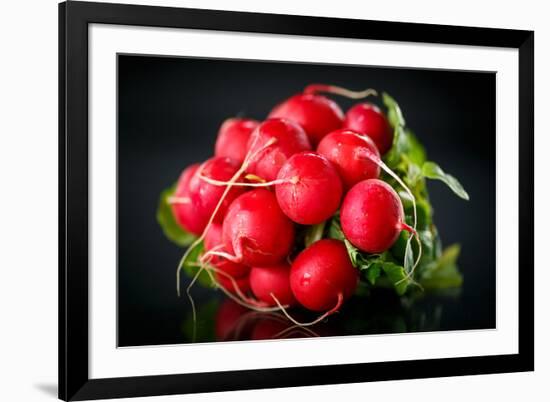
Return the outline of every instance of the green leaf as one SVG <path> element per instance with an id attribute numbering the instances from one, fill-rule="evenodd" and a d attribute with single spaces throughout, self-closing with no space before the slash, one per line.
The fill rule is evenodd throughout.
<path id="1" fill-rule="evenodd" d="M 465 200 L 469 200 L 469 196 L 460 183 L 457 179 L 449 174 L 445 173 L 436 163 L 429 161 L 423 164 L 422 168 L 422 172 L 423 176 L 430 179 L 434 179 L 443 181 L 456 195 Z"/>
<path id="2" fill-rule="evenodd" d="M 393 285 L 398 295 L 402 296 L 406 292 L 409 282 L 405 272 L 404 267 L 398 265 L 394 263 L 385 263 L 381 266 L 386 276 Z"/>
<path id="3" fill-rule="evenodd" d="M 390 253 L 386 252 L 379 254 L 364 254 L 352 245 L 349 241 L 345 240 L 346 246 L 352 262 L 361 272 L 363 276 L 371 286 L 375 286 L 386 287 L 390 286 L 394 287 L 398 295 L 403 295 L 406 291 L 410 281 L 407 277 L 405 269 L 394 262 Z"/>
<path id="4" fill-rule="evenodd" d="M 161 227 L 166 237 L 171 241 L 179 246 L 184 247 L 188 246 L 195 240 L 195 236 L 181 228 L 181 227 L 176 221 L 173 215 L 172 209 L 168 201 L 168 200 L 173 194 L 175 190 L 175 184 L 161 192 L 158 206 L 156 216 L 157 221 Z"/>
<path id="5" fill-rule="evenodd" d="M 407 143 L 407 155 L 410 160 L 417 165 L 420 166 L 426 161 L 426 152 L 424 147 L 419 141 L 415 135 L 410 129 L 406 129 Z"/>
<path id="6" fill-rule="evenodd" d="M 352 263 L 354 267 L 358 267 L 360 264 L 358 263 L 358 259 L 360 255 L 360 254 L 359 250 L 355 247 L 346 239 L 344 241 L 349 256 Z"/>
<path id="7" fill-rule="evenodd" d="M 435 247 L 435 238 L 431 230 L 427 229 L 418 231 L 419 238 L 422 244 L 422 253 L 423 251 L 422 259 L 424 262 L 433 260 L 435 257 L 434 253 Z"/>
<path id="8" fill-rule="evenodd" d="M 416 198 L 417 204 L 417 218 L 418 220 L 417 225 L 417 229 L 423 230 L 428 228 L 432 223 L 432 207 L 430 202 L 425 198 L 417 196 Z"/>
<path id="9" fill-rule="evenodd" d="M 405 120 L 400 108 L 397 102 L 388 94 L 385 91 L 382 95 L 382 99 L 384 104 L 388 110 L 388 119 L 393 128 L 400 126 L 403 127 L 405 126 Z"/>
<path id="10" fill-rule="evenodd" d="M 328 237 L 330 238 L 339 240 L 344 241 L 345 237 L 341 228 L 339 220 L 337 216 L 336 216 L 332 218 L 328 233 Z"/>
<path id="11" fill-rule="evenodd" d="M 407 143 L 406 134 L 404 130 L 401 126 L 397 126 L 394 130 L 394 135 L 393 139 L 392 146 L 387 154 L 383 158 L 388 166 L 393 169 L 394 169 L 398 166 L 402 159 L 402 155 L 407 154 Z"/>
<path id="12" fill-rule="evenodd" d="M 327 221 L 325 221 L 318 224 L 309 226 L 306 231 L 305 238 L 305 247 L 309 247 L 309 246 L 322 238 Z"/>
<path id="13" fill-rule="evenodd" d="M 457 287 L 461 286 L 463 282 L 463 278 L 458 269 L 456 262 L 460 253 L 460 247 L 458 244 L 454 244 L 445 249 L 438 260 L 426 268 L 422 273 L 420 280 L 420 284 L 426 289 L 441 289 Z"/>
<path id="14" fill-rule="evenodd" d="M 407 241 L 405 249 L 404 268 L 405 272 L 411 273 L 414 263 L 414 257 L 413 250 L 412 241 Z"/>
<path id="15" fill-rule="evenodd" d="M 454 244 L 452 245 L 447 247 L 443 252 L 440 257 L 438 261 L 438 264 L 439 268 L 450 265 L 456 264 L 456 262 L 460 254 L 461 249 L 459 244 Z"/>
<path id="16" fill-rule="evenodd" d="M 399 295 L 403 295 L 406 291 L 410 280 L 407 278 L 405 269 L 393 261 L 390 253 L 386 252 L 379 254 L 365 254 L 355 247 L 346 239 L 344 241 L 349 255 L 353 265 L 360 270 L 368 282 L 373 286 L 378 286 L 378 279 L 382 279 L 382 272 L 385 280 L 380 286 L 386 287 L 393 286 Z"/>
<path id="17" fill-rule="evenodd" d="M 411 164 L 415 165 L 418 169 L 426 161 L 426 153 L 424 148 L 411 131 L 400 126 L 394 128 L 394 136 L 391 149 L 384 157 L 386 164 L 393 169 L 397 168 L 402 162 L 405 173 L 407 170 Z"/>
<path id="18" fill-rule="evenodd" d="M 374 263 L 367 269 L 366 276 L 367 279 L 371 285 L 375 285 L 376 281 L 379 277 L 381 273 L 381 265 L 383 264 L 375 263 Z"/>
<path id="19" fill-rule="evenodd" d="M 409 237 L 409 233 L 405 231 L 401 231 L 398 238 L 392 246 L 390 250 L 390 251 L 394 258 L 398 261 L 402 261 L 404 260 L 407 241 Z"/>
<path id="20" fill-rule="evenodd" d="M 355 296 L 356 295 L 360 297 L 368 297 L 370 294 L 370 289 L 368 284 L 362 281 L 359 281 L 356 288 L 355 292 Z"/>
<path id="21" fill-rule="evenodd" d="M 423 230 L 428 228 L 432 223 L 432 210 L 430 202 L 427 199 L 420 195 L 416 194 L 415 196 L 417 213 L 417 230 Z M 408 222 L 412 224 L 413 220 L 413 205 L 411 199 L 405 191 L 399 191 L 398 193 L 402 201 L 406 217 Z"/>
<path id="22" fill-rule="evenodd" d="M 406 179 L 409 185 L 409 186 L 413 187 L 417 184 L 418 180 L 422 177 L 422 173 L 420 168 L 417 164 L 413 163 L 409 163 L 407 167 L 407 174 Z"/>
<path id="23" fill-rule="evenodd" d="M 200 242 L 187 256 L 183 263 L 183 270 L 188 277 L 194 277 L 199 269 L 199 266 L 196 265 L 199 264 L 199 258 L 204 250 L 204 243 Z M 214 285 L 207 272 L 203 269 L 197 278 L 197 282 L 202 285 L 206 287 L 213 287 Z"/>
<path id="24" fill-rule="evenodd" d="M 388 110 L 387 115 L 390 124 L 394 130 L 394 135 L 392 147 L 384 158 L 386 162 L 391 168 L 395 168 L 401 161 L 404 156 L 411 162 L 419 166 L 426 160 L 426 153 L 424 148 L 410 129 L 405 128 L 406 123 L 400 107 L 396 101 L 388 93 L 382 93 L 383 102 Z"/>

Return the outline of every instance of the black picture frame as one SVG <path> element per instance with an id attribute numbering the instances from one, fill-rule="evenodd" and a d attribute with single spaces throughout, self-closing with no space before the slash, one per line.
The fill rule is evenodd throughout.
<path id="1" fill-rule="evenodd" d="M 534 369 L 534 32 L 528 31 L 358 20 L 146 6 L 71 1 L 59 4 L 59 399 L 78 400 L 175 394 L 389 380 L 527 371 Z M 97 379 L 89 379 L 88 306 L 88 172 L 88 26 L 92 23 L 180 28 L 380 40 L 516 48 L 519 52 L 519 254 L 519 354 L 467 357 L 306 367 Z"/>

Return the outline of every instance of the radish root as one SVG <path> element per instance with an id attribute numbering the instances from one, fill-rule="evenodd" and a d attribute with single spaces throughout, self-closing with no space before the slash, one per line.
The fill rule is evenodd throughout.
<path id="1" fill-rule="evenodd" d="M 268 187 L 274 185 L 288 183 L 292 181 L 284 179 L 278 179 L 269 182 L 265 182 L 265 181 L 257 183 L 253 183 L 237 182 L 232 185 L 238 187 Z M 225 186 L 229 185 L 229 181 L 223 181 L 215 180 L 201 174 L 200 172 L 199 178 L 210 184 L 218 186 Z"/>
<path id="2" fill-rule="evenodd" d="M 331 85 L 321 84 L 312 84 L 307 86 L 304 90 L 304 94 L 315 94 L 320 92 L 333 94 L 341 96 L 352 99 L 361 99 L 365 98 L 369 96 L 378 96 L 377 90 L 370 88 L 360 91 L 354 91 L 341 87 Z"/>
<path id="3" fill-rule="evenodd" d="M 219 257 L 224 258 L 234 263 L 240 263 L 240 257 L 235 255 L 230 254 L 226 252 L 220 251 L 211 250 L 206 253 L 206 255 L 214 256 L 218 256 Z"/>
<path id="4" fill-rule="evenodd" d="M 306 327 L 315 325 L 324 320 L 324 319 L 337 312 L 343 303 L 343 296 L 342 292 L 339 292 L 337 302 L 335 306 L 329 310 L 324 313 L 313 321 L 302 323 L 296 320 L 287 312 L 287 308 L 281 304 L 274 294 L 270 292 L 270 295 L 273 299 L 284 315 L 293 323 L 298 326 L 302 327 Z"/>
<path id="5" fill-rule="evenodd" d="M 199 273 L 203 270 L 208 274 L 211 280 L 217 288 L 221 289 L 223 293 L 237 303 L 254 311 L 259 312 L 273 312 L 280 311 L 280 307 L 262 307 L 263 303 L 253 300 L 251 304 L 251 299 L 245 296 L 242 292 L 233 276 L 213 266 L 208 262 L 202 262 L 200 263 L 196 263 L 190 264 L 199 268 L 193 279 L 197 278 Z M 232 283 L 238 294 L 236 295 L 232 293 L 217 281 L 213 274 L 213 272 L 221 274 L 227 277 Z M 187 287 L 190 291 L 191 284 Z"/>
<path id="6" fill-rule="evenodd" d="M 191 201 L 189 197 L 183 197 L 172 196 L 168 197 L 168 203 L 172 205 L 173 204 L 187 204 L 191 202 Z"/>

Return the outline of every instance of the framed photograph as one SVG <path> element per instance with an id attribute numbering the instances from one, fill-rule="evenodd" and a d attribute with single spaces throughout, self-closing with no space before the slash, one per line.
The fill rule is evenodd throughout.
<path id="1" fill-rule="evenodd" d="M 68 1 L 59 5 L 59 397 L 65 401 L 526 371 L 534 370 L 534 200 L 533 144 L 534 132 L 534 32 L 526 31 Z"/>

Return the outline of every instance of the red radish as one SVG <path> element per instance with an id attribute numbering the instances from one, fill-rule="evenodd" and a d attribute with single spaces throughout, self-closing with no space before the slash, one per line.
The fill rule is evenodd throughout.
<path id="1" fill-rule="evenodd" d="M 236 279 L 248 275 L 251 267 L 241 264 L 235 263 L 224 258 L 215 255 L 211 257 L 210 264 L 221 270 Z M 206 251 L 215 250 L 224 251 L 224 247 L 222 239 L 222 224 L 212 223 L 208 229 L 205 236 L 204 243 Z"/>
<path id="2" fill-rule="evenodd" d="M 269 118 L 283 118 L 293 121 L 301 126 L 306 132 L 312 145 L 314 146 L 328 133 L 342 127 L 344 119 L 343 112 L 337 103 L 326 97 L 321 95 L 311 93 L 307 94 L 304 93 L 295 95 L 276 106 L 269 114 Z"/>
<path id="3" fill-rule="evenodd" d="M 209 183 L 200 177 L 201 175 L 214 180 L 227 181 L 231 179 L 239 169 L 239 164 L 230 158 L 222 157 L 213 157 L 202 164 L 197 172 L 191 179 L 189 185 L 191 194 L 199 201 L 195 203 L 195 213 L 205 216 L 209 219 L 214 212 L 226 188 Z M 214 222 L 221 223 L 228 207 L 232 201 L 245 191 L 242 187 L 235 187 L 231 188 L 223 200 L 214 219 Z"/>
<path id="4" fill-rule="evenodd" d="M 293 122 L 281 119 L 269 119 L 262 123 L 252 134 L 249 140 L 248 149 L 249 154 L 257 154 L 251 161 L 247 171 L 256 175 L 267 181 L 271 181 L 275 179 L 280 169 L 289 157 L 296 153 L 312 149 L 307 136 L 302 128 Z M 274 143 L 258 153 L 259 149 L 265 146 L 271 139 Z"/>
<path id="5" fill-rule="evenodd" d="M 260 188 L 245 193 L 238 197 L 230 206 L 223 224 L 223 241 L 228 252 L 235 256 L 227 255 L 232 261 L 251 266 L 265 266 L 277 264 L 284 260 L 292 248 L 294 237 L 294 226 L 281 210 L 273 193 L 268 190 Z"/>
<path id="6" fill-rule="evenodd" d="M 233 281 L 230 277 L 219 272 L 214 273 L 215 278 L 219 285 L 229 292 L 233 294 L 239 294 L 237 293 L 246 294 L 250 289 L 250 285 L 249 276 L 246 276 L 238 278 L 233 278 Z M 235 284 L 239 288 L 235 290 Z"/>
<path id="7" fill-rule="evenodd" d="M 306 225 L 317 224 L 324 221 L 334 214 L 338 208 L 342 197 L 342 183 L 335 168 L 329 160 L 314 152 L 307 151 L 293 155 L 283 166 L 277 176 L 276 192 L 277 200 L 284 213 L 295 222 Z"/>
<path id="8" fill-rule="evenodd" d="M 271 294 L 275 296 L 281 304 L 291 306 L 296 302 L 290 287 L 290 281 L 289 277 L 290 271 L 290 266 L 286 264 L 265 267 L 253 267 L 250 272 L 250 283 L 252 291 L 257 299 L 264 302 L 268 305 L 272 306 L 276 305 L 275 301 Z"/>
<path id="9" fill-rule="evenodd" d="M 173 213 L 178 224 L 186 230 L 196 235 L 200 235 L 204 229 L 208 221 L 209 217 L 197 211 L 196 207 L 199 201 L 195 194 L 190 191 L 190 182 L 199 168 L 199 164 L 194 164 L 184 169 L 179 179 L 174 193 L 170 200 Z"/>
<path id="10" fill-rule="evenodd" d="M 228 157 L 234 160 L 240 164 L 244 161 L 247 151 L 247 144 L 251 134 L 259 124 L 258 121 L 250 119 L 235 118 L 231 118 L 224 121 L 220 127 L 215 145 L 215 156 Z"/>
<path id="11" fill-rule="evenodd" d="M 292 264 L 290 279 L 290 284 L 294 295 L 300 304 L 308 309 L 316 311 L 325 311 L 329 309 L 328 313 L 332 313 L 338 310 L 344 301 L 351 297 L 355 291 L 358 281 L 358 271 L 353 267 L 344 243 L 334 239 L 323 239 L 314 243 L 299 254 Z"/>
<path id="12" fill-rule="evenodd" d="M 244 161 L 229 179 L 215 177 L 224 169 L 213 169 L 209 172 L 207 168 L 203 174 L 202 170 L 203 166 L 199 167 L 191 179 L 189 184 L 190 192 L 193 193 L 193 184 L 195 177 L 208 185 L 223 189 L 220 194 L 208 187 L 202 187 L 209 190 L 204 192 L 211 196 L 216 195 L 217 201 L 213 208 L 201 233 L 187 249 L 180 260 L 176 273 L 176 286 L 178 295 L 180 295 L 180 283 L 181 271 L 186 260 L 190 253 L 204 240 L 208 227 L 215 222 L 223 219 L 225 210 L 235 194 L 244 191 L 241 189 L 236 189 L 238 182 L 246 171 L 252 159 L 276 143 L 278 139 L 274 137 L 268 137 L 266 141 L 257 148 L 252 151 L 248 151 Z M 241 237 L 239 233 L 234 233 L 239 247 L 236 249 L 241 253 L 237 256 L 232 255 L 227 252 L 210 250 L 201 257 L 205 262 L 209 256 L 216 255 L 223 256 L 233 262 L 243 263 L 243 248 L 241 242 Z M 264 265 L 273 264 L 276 254 L 272 254 L 261 258 L 252 259 L 252 263 L 247 265 L 254 263 L 257 259 L 261 261 L 258 265 Z M 282 243 L 290 248 L 294 235 L 294 229 L 289 220 L 290 228 L 285 234 L 289 234 L 290 244 Z M 187 288 L 188 296 L 190 289 L 196 281 L 199 270 Z M 257 248 L 255 253 L 247 252 L 247 255 L 262 254 L 261 248 Z M 259 235 L 260 240 L 273 242 L 268 237 Z M 249 230 L 258 234 L 260 231 L 257 227 L 253 227 Z M 285 232 L 284 226 L 278 221 L 281 232 Z M 254 140 L 251 144 L 251 147 L 256 147 L 258 141 Z M 204 208 L 199 208 L 197 213 L 204 214 Z M 267 208 L 271 210 L 271 217 L 274 219 L 273 208 Z M 226 246 L 232 242 L 223 241 Z M 202 198 L 203 192 L 199 191 L 198 193 Z M 238 222 L 239 218 L 234 218 L 234 222 Z M 228 158 L 221 158 L 230 161 L 232 161 Z M 228 251 L 233 251 L 232 246 Z M 234 230 L 239 231 L 238 226 Z M 307 142 L 307 137 L 303 135 Z M 248 248 L 249 244 L 244 244 Z M 282 212 L 279 213 L 284 216 Z M 262 262 L 265 260 L 269 262 Z"/>
<path id="13" fill-rule="evenodd" d="M 378 178 L 380 174 L 380 166 L 370 158 L 371 155 L 380 160 L 380 156 L 377 147 L 369 137 L 361 135 L 347 129 L 340 129 L 329 134 L 321 141 L 316 151 L 325 157 L 334 164 L 344 184 L 346 190 L 348 190 L 355 184 L 363 180 L 373 178 Z"/>
<path id="14" fill-rule="evenodd" d="M 215 318 L 215 332 L 217 340 L 227 340 L 234 330 L 239 319 L 250 310 L 229 299 L 225 299 L 222 303 L 217 312 Z"/>
<path id="15" fill-rule="evenodd" d="M 341 224 L 344 235 L 353 245 L 363 251 L 371 253 L 380 253 L 390 248 L 397 239 L 402 230 L 414 231 L 405 223 L 403 207 L 399 196 L 391 186 L 385 182 L 377 179 L 370 179 L 361 182 L 352 187 L 345 197 L 341 207 Z"/>
<path id="16" fill-rule="evenodd" d="M 378 148 L 381 155 L 383 155 L 391 148 L 393 140 L 393 131 L 386 117 L 380 109 L 375 105 L 368 103 L 359 103 L 347 111 L 345 118 L 344 127 L 365 135 L 371 138 Z"/>

